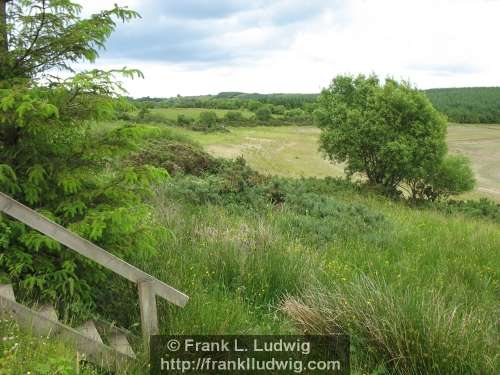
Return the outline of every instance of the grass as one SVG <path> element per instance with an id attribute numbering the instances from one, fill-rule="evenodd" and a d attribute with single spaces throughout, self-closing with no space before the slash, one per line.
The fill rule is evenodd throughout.
<path id="1" fill-rule="evenodd" d="M 342 331 L 350 334 L 353 343 L 352 360 L 353 374 L 490 374 L 500 366 L 497 350 L 499 345 L 498 327 L 500 283 L 500 225 L 485 220 L 446 215 L 430 210 L 419 210 L 358 189 L 335 179 L 285 179 L 263 186 L 253 184 L 244 169 L 208 176 L 176 176 L 157 188 L 150 203 L 155 209 L 154 221 L 169 231 L 160 237 L 155 253 L 137 255 L 131 263 L 189 295 L 191 300 L 183 310 L 160 300 L 158 305 L 162 333 L 189 334 L 287 334 L 307 332 L 329 333 Z M 198 140 L 212 152 L 227 156 L 239 155 L 228 151 L 236 149 L 248 158 L 250 165 L 271 174 L 277 171 L 286 176 L 300 176 L 303 172 L 314 173 L 331 167 L 313 152 L 318 133 L 314 128 L 282 127 L 233 129 L 230 133 L 203 134 L 175 129 L 159 133 L 171 140 L 184 141 L 186 136 Z M 140 320 L 135 289 L 129 285 L 130 289 L 118 287 L 122 297 L 110 310 L 111 317 L 127 328 Z M 54 350 L 47 352 L 37 346 L 33 347 L 33 356 L 73 360 L 70 351 L 53 342 Z M 0 353 L 0 362 L 25 372 L 29 367 Z M 279 205 L 270 201 L 270 195 L 281 197 Z M 211 149 L 212 145 L 221 145 L 223 152 Z M 248 146 L 259 144 L 257 151 Z M 305 158 L 303 166 L 296 161 Z M 243 140 L 245 147 L 237 148 Z"/>
<path id="2" fill-rule="evenodd" d="M 183 310 L 162 306 L 162 315 L 169 317 L 164 325 L 164 333 L 276 333 L 287 334 L 309 330 L 301 315 L 290 309 L 290 302 L 301 303 L 308 310 L 316 311 L 314 325 L 316 332 L 331 333 L 333 328 L 339 326 L 351 333 L 354 344 L 354 374 L 375 373 L 376 369 L 384 369 L 384 373 L 419 374 L 439 368 L 443 374 L 490 373 L 499 365 L 495 352 L 499 337 L 496 329 L 500 286 L 500 225 L 458 217 L 446 217 L 436 212 L 415 210 L 379 197 L 343 191 L 333 184 L 326 195 L 336 203 L 360 205 L 370 212 L 381 214 L 388 225 L 361 229 L 343 215 L 303 215 L 289 205 L 278 211 L 271 206 L 253 210 L 240 206 L 198 205 L 179 198 L 168 188 L 160 192 L 155 202 L 162 225 L 172 230 L 174 241 L 166 242 L 152 261 L 144 259 L 141 267 L 181 289 L 192 297 L 189 305 Z M 289 295 L 285 315 L 275 312 Z M 339 302 L 343 298 L 350 304 L 343 310 Z M 341 234 L 320 242 L 334 231 Z M 457 367 L 445 366 L 446 361 L 455 361 Z M 356 209 L 356 214 L 365 215 L 362 210 Z"/>
<path id="3" fill-rule="evenodd" d="M 471 160 L 472 164 L 477 180 L 477 187 L 475 195 L 486 195 L 500 201 L 500 125 L 465 125 L 453 124 L 449 126 L 448 139 L 448 143 L 450 151 L 468 156 Z"/>
<path id="4" fill-rule="evenodd" d="M 18 326 L 10 320 L 0 320 L 0 374 L 5 375 L 35 374 L 40 375 L 71 375 L 75 374 L 88 375 L 98 375 L 99 373 L 96 369 L 77 360 L 77 355 L 75 349 L 57 341 L 48 339 L 47 337 L 37 337 L 25 332 L 20 331 Z"/>
<path id="5" fill-rule="evenodd" d="M 318 151 L 317 143 L 319 134 L 319 130 L 313 127 L 303 126 L 293 126 L 271 127 L 260 126 L 248 128 L 231 128 L 231 133 L 218 133 L 208 134 L 189 132 L 190 136 L 202 144 L 209 153 L 217 156 L 233 158 L 242 155 L 248 162 L 251 167 L 264 174 L 291 177 L 316 177 L 343 176 L 343 167 L 327 162 Z"/>
<path id="6" fill-rule="evenodd" d="M 231 128 L 231 133 L 218 134 L 206 134 L 189 132 L 190 136 L 202 144 L 208 152 L 218 156 L 227 157 L 235 157 L 242 154 L 251 166 L 262 173 L 291 177 L 310 177 L 343 176 L 343 169 L 342 165 L 335 165 L 326 161 L 318 151 L 318 144 L 319 130 L 312 127 L 299 127 L 287 126 L 278 127 Z M 464 196 L 469 199 L 484 196 L 500 201 L 500 142 L 500 125 L 461 125 L 451 124 L 448 129 L 448 145 L 451 152 L 465 155 L 470 158 L 477 181 L 477 187 L 475 191 Z"/>

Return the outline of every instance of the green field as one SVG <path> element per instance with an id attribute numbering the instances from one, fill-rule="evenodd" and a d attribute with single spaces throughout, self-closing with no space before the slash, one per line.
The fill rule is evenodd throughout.
<path id="1" fill-rule="evenodd" d="M 194 132 L 189 132 L 190 136 L 194 138 L 204 146 L 213 155 L 233 158 L 242 155 L 251 166 L 262 173 L 296 177 L 304 176 L 309 177 L 341 176 L 343 172 L 342 166 L 333 164 L 324 159 L 318 150 L 319 129 L 312 127 L 268 127 L 232 128 L 230 133 L 216 133 L 206 134 Z M 487 196 L 496 200 L 500 200 L 500 139 L 500 125 L 459 125 L 451 124 L 448 129 L 448 143 L 450 151 L 468 156 L 471 160 L 477 180 L 476 191 L 467 196 Z"/>
<path id="2" fill-rule="evenodd" d="M 477 195 L 486 195 L 500 201 L 500 125 L 462 125 L 454 124 L 449 126 L 448 137 L 448 143 L 450 152 L 462 154 L 468 156 L 471 160 L 477 181 L 476 192 Z"/>

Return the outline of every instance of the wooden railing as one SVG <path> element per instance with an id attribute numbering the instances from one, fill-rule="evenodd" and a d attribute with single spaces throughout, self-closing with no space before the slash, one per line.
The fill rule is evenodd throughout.
<path id="1" fill-rule="evenodd" d="M 48 219 L 37 212 L 27 207 L 0 191 L 0 210 L 23 223 L 82 255 L 121 276 L 137 284 L 138 288 L 141 316 L 142 332 L 146 345 L 151 335 L 158 334 L 159 330 L 156 301 L 156 295 L 178 306 L 184 307 L 188 300 L 188 296 L 130 264 L 83 238 L 71 232 L 62 226 Z"/>

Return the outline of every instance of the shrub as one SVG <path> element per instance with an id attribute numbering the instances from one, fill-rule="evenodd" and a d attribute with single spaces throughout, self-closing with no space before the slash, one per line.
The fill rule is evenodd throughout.
<path id="1" fill-rule="evenodd" d="M 141 150 L 129 158 L 134 166 L 150 165 L 165 169 L 172 174 L 189 174 L 199 176 L 206 173 L 213 173 L 219 168 L 220 162 L 216 159 L 205 152 L 200 147 L 168 139 L 158 139 L 147 142 Z"/>
<path id="2" fill-rule="evenodd" d="M 198 119 L 199 124 L 208 129 L 215 128 L 217 124 L 217 116 L 215 112 L 213 111 L 204 111 L 200 113 L 199 120 Z"/>
<path id="3" fill-rule="evenodd" d="M 306 192 L 299 192 L 286 195 L 284 207 L 295 214 L 280 221 L 282 228 L 289 233 L 293 233 L 298 237 L 319 247 L 330 246 L 333 241 L 349 238 L 353 232 L 359 233 L 359 237 L 368 240 L 379 240 L 377 233 L 389 233 L 390 223 L 382 214 L 374 212 L 363 205 L 355 203 L 345 203 L 324 195 Z"/>
<path id="4" fill-rule="evenodd" d="M 269 106 L 261 106 L 255 111 L 256 119 L 259 121 L 267 121 L 271 119 L 271 110 L 267 107 Z"/>
<path id="5" fill-rule="evenodd" d="M 490 220 L 495 222 L 500 223 L 500 204 L 486 198 L 482 198 L 478 200 L 469 200 L 465 201 L 461 200 L 449 200 L 430 204 L 430 208 L 436 208 L 440 211 L 450 214 L 462 214 L 471 217 L 482 218 Z"/>
<path id="6" fill-rule="evenodd" d="M 292 121 L 302 121 L 308 118 L 308 117 L 305 111 L 299 108 L 294 109 L 288 110 L 284 113 L 285 118 Z"/>
<path id="7" fill-rule="evenodd" d="M 184 127 L 188 127 L 194 123 L 194 119 L 184 114 L 179 114 L 177 117 L 177 124 L 180 126 Z"/>
<path id="8" fill-rule="evenodd" d="M 241 112 L 239 111 L 227 111 L 224 116 L 224 120 L 228 122 L 240 122 L 243 120 L 243 116 Z"/>
<path id="9" fill-rule="evenodd" d="M 276 106 L 272 106 L 271 110 L 273 114 L 279 115 L 283 115 L 285 113 L 286 109 L 287 108 L 283 105 L 274 105 Z"/>
<path id="10" fill-rule="evenodd" d="M 475 185 L 475 179 L 469 161 L 466 157 L 451 155 L 446 157 L 443 161 L 430 177 L 427 182 L 428 182 L 429 188 L 426 195 L 428 199 L 434 200 L 440 198 L 446 198 L 451 195 L 455 195 L 472 190 Z"/>

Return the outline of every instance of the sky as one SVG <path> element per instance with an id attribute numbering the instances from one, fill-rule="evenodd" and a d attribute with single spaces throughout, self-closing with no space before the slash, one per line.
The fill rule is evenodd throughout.
<path id="1" fill-rule="evenodd" d="M 114 3 L 139 11 L 142 18 L 118 26 L 94 67 L 107 69 L 125 66 L 140 69 L 145 75 L 144 79 L 124 82 L 131 96 L 168 97 L 178 95 L 200 95 L 231 91 L 270 93 L 287 92 L 315 93 L 328 85 L 337 74 L 374 74 L 408 80 L 421 89 L 441 87 L 500 86 L 500 51 L 498 38 L 500 34 L 500 0 L 227 0 L 81 0 L 85 15 L 112 7 Z"/>

